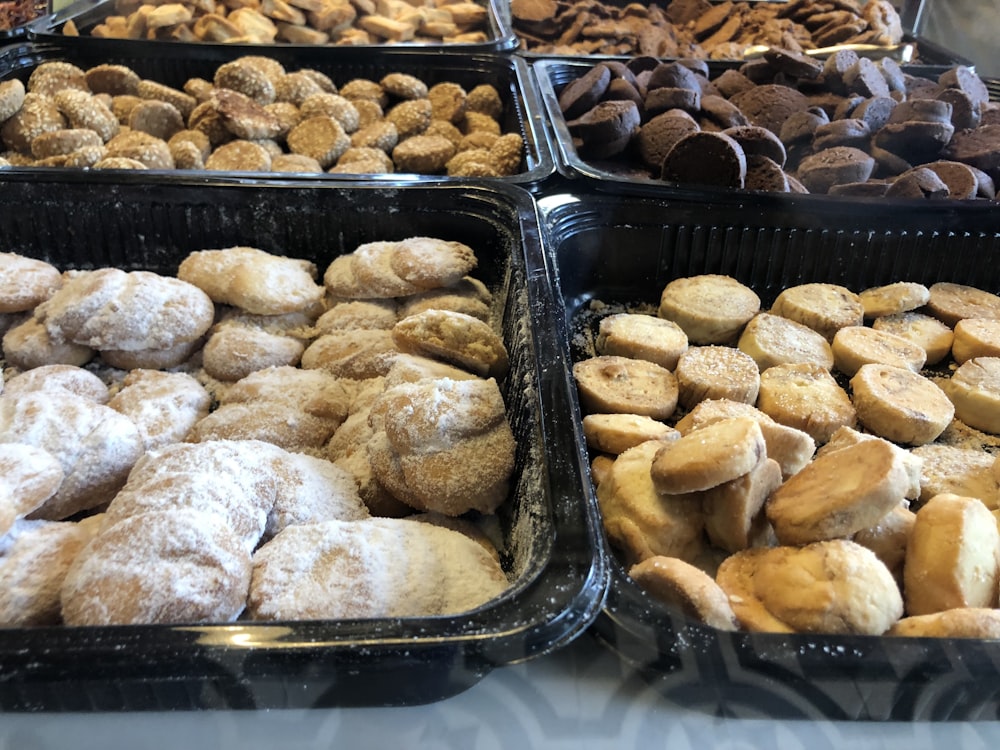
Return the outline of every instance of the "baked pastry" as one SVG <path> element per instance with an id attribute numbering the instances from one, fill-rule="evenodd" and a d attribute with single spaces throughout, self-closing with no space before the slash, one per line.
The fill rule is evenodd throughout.
<path id="1" fill-rule="evenodd" d="M 65 476 L 63 468 L 58 459 L 44 449 L 22 443 L 0 443 L 0 514 L 0 538 L 10 530 L 19 518 L 23 518 L 40 506 L 58 490 Z"/>
<path id="2" fill-rule="evenodd" d="M 891 636 L 906 637 L 968 638 L 991 640 L 1000 639 L 1000 610 L 994 608 L 972 607 L 960 607 L 923 615 L 914 615 L 901 618 L 886 634 Z"/>
<path id="3" fill-rule="evenodd" d="M 986 451 L 954 445 L 927 444 L 913 448 L 911 452 L 920 459 L 919 499 L 924 502 L 938 494 L 952 494 L 978 498 L 989 509 L 1000 508 L 1000 478 L 997 473 L 997 458 Z"/>
<path id="4" fill-rule="evenodd" d="M 726 593 L 742 628 L 754 632 L 855 634 L 882 635 L 904 614 L 902 597 L 889 571 L 871 550 L 846 539 L 835 539 L 797 547 L 754 548 L 739 552 L 722 561 L 715 580 Z"/>
<path id="5" fill-rule="evenodd" d="M 873 551 L 886 566 L 902 590 L 903 584 L 903 570 L 908 542 L 915 523 L 915 513 L 907 507 L 907 503 L 901 503 L 884 516 L 874 525 L 857 532 L 850 538 L 855 542 Z"/>
<path id="6" fill-rule="evenodd" d="M 122 381 L 121 388 L 108 402 L 108 406 L 131 419 L 138 429 L 146 451 L 168 444 L 183 441 L 196 423 L 208 415 L 212 404 L 211 394 L 194 377 L 185 373 L 137 369 L 129 372 Z"/>
<path id="7" fill-rule="evenodd" d="M 132 420 L 108 407 L 69 393 L 34 391 L 20 394 L 0 396 L 0 443 L 21 443 L 45 450 L 59 461 L 65 476 L 58 490 L 30 515 L 31 519 L 62 520 L 82 511 L 107 503 L 124 483 L 129 472 L 142 453 L 144 447 L 138 430 Z"/>
<path id="8" fill-rule="evenodd" d="M 711 577 L 698 568 L 678 558 L 655 556 L 634 565 L 628 571 L 631 578 L 652 597 L 680 610 L 686 615 L 713 628 L 728 631 L 736 630 L 738 625 L 725 593 Z"/>
<path id="9" fill-rule="evenodd" d="M 866 364 L 861 367 L 851 379 L 854 406 L 859 420 L 867 429 L 880 436 L 899 443 L 919 445 L 933 441 L 947 428 L 957 411 L 943 390 L 931 380 L 909 369 L 881 364 Z"/>
<path id="10" fill-rule="evenodd" d="M 954 406 L 954 415 L 970 427 L 994 434 L 1000 433 L 1000 358 L 992 357 L 978 357 L 966 361 L 955 370 L 951 378 L 944 383 L 945 392 Z"/>
<path id="11" fill-rule="evenodd" d="M 674 370 L 678 385 L 678 401 L 684 407 L 691 408 L 706 399 L 725 399 L 752 404 L 756 402 L 759 390 L 760 376 L 756 362 L 741 350 L 732 347 L 716 346 L 693 346 L 681 354 Z"/>
<path id="12" fill-rule="evenodd" d="M 875 318 L 872 322 L 872 328 L 893 333 L 923 348 L 925 352 L 925 364 L 932 365 L 940 363 L 951 351 L 954 335 L 951 328 L 936 318 L 919 312 L 906 312 Z"/>
<path id="13" fill-rule="evenodd" d="M 89 347 L 53 339 L 43 324 L 34 317 L 29 317 L 21 322 L 14 324 L 4 333 L 2 341 L 4 358 L 9 365 L 25 371 L 44 366 L 56 364 L 62 364 L 81 367 L 91 361 L 95 355 L 95 350 Z"/>
<path id="14" fill-rule="evenodd" d="M 678 386 L 676 376 L 668 369 L 649 361 L 610 355 L 602 355 L 579 361 L 573 365 L 573 373 L 583 410 L 588 413 L 627 413 L 650 417 L 659 420 L 668 420 L 676 408 L 678 400 Z"/>
<path id="15" fill-rule="evenodd" d="M 110 397 L 109 389 L 102 379 L 89 370 L 70 365 L 54 364 L 41 366 L 20 372 L 6 380 L 3 393 L 10 396 L 38 391 L 64 393 L 77 396 L 99 404 L 107 404 Z"/>
<path id="16" fill-rule="evenodd" d="M 863 365 L 872 363 L 907 369 L 917 373 L 923 368 L 926 358 L 926 351 L 917 345 L 890 332 L 863 326 L 845 326 L 837 331 L 831 344 L 836 369 L 849 377 L 855 375 Z"/>
<path id="17" fill-rule="evenodd" d="M 507 421 L 503 399 L 495 380 L 424 379 L 387 388 L 373 403 L 368 417 L 375 432 L 366 446 L 373 474 L 394 496 L 418 510 L 436 511 L 452 517 L 472 510 L 490 514 L 506 499 L 514 464 L 515 440 Z"/>
<path id="18" fill-rule="evenodd" d="M 922 451 L 926 448 L 922 446 L 912 449 L 902 448 L 889 441 L 867 432 L 862 432 L 850 427 L 841 427 L 834 432 L 829 441 L 819 448 L 816 455 L 823 455 L 855 444 L 859 442 L 871 440 L 880 440 L 890 446 L 906 467 L 908 478 L 908 485 L 905 496 L 908 500 L 919 500 L 922 496 L 924 463 Z"/>
<path id="19" fill-rule="evenodd" d="M 1000 319 L 988 319 L 966 318 L 957 322 L 954 328 L 954 337 L 952 345 L 952 356 L 959 365 L 975 357 L 1000 357 Z"/>
<path id="20" fill-rule="evenodd" d="M 702 505 L 705 516 L 705 530 L 710 541 L 717 547 L 728 552 L 734 552 L 752 546 L 755 530 L 765 519 L 762 512 L 766 500 L 782 484 L 782 469 L 776 460 L 765 458 L 746 474 L 704 491 L 702 495 Z"/>
<path id="21" fill-rule="evenodd" d="M 60 271 L 47 262 L 31 258 L 14 253 L 0 253 L 0 313 L 5 313 L 29 311 L 52 295 L 62 283 L 62 277 Z"/>
<path id="22" fill-rule="evenodd" d="M 762 372 L 757 407 L 777 422 L 806 432 L 819 444 L 825 443 L 837 429 L 844 426 L 853 427 L 857 420 L 855 408 L 847 394 L 826 368 L 812 363 L 779 364 Z"/>
<path id="23" fill-rule="evenodd" d="M 734 278 L 715 274 L 696 276 L 676 279 L 668 283 L 662 291 L 658 312 L 659 316 L 676 323 L 684 330 L 691 344 L 730 344 L 736 341 L 744 327 L 760 310 L 760 300 L 757 294 Z"/>
<path id="24" fill-rule="evenodd" d="M 688 337 L 676 322 L 650 315 L 633 313 L 618 313 L 603 317 L 599 324 L 595 347 L 598 354 L 649 360 L 669 370 L 675 370 L 679 357 L 688 349 Z"/>
<path id="25" fill-rule="evenodd" d="M 929 287 L 929 299 L 927 305 L 928 312 L 952 328 L 961 320 L 967 318 L 976 318 L 991 319 L 1000 318 L 1000 296 L 975 287 L 949 282 L 938 282 Z"/>
<path id="26" fill-rule="evenodd" d="M 314 280 L 318 270 L 311 261 L 278 256 L 253 247 L 238 246 L 217 250 L 204 250 L 191 253 L 179 265 L 177 276 L 203 290 L 215 303 L 232 305 L 255 315 L 272 315 L 315 310 L 322 300 L 325 289 Z"/>
<path id="27" fill-rule="evenodd" d="M 859 326 L 863 324 L 864 308 L 860 297 L 843 286 L 829 283 L 807 283 L 786 288 L 777 296 L 770 310 L 771 314 L 789 318 L 818 332 L 831 342 L 839 329 L 848 326 Z"/>
<path id="28" fill-rule="evenodd" d="M 502 378 L 509 369 L 509 356 L 502 338 L 488 323 L 467 314 L 441 309 L 429 309 L 399 320 L 391 330 L 391 339 L 401 351 L 437 359 L 456 365 L 482 377 Z"/>
<path id="29" fill-rule="evenodd" d="M 60 590 L 67 571 L 77 555 L 97 532 L 100 522 L 100 515 L 90 517 L 79 523 L 19 520 L 8 533 L 0 538 L 0 598 L 0 622 L 6 627 L 18 628 L 57 625 L 61 623 Z"/>
<path id="30" fill-rule="evenodd" d="M 978 499 L 949 494 L 941 494 L 931 498 L 918 510 L 907 548 L 904 569 L 904 590 L 907 615 L 922 615 L 960 607 L 996 607 L 1000 574 L 1000 532 L 991 513 Z"/>
<path id="31" fill-rule="evenodd" d="M 350 473 L 327 460 L 298 453 L 287 453 L 277 463 L 277 472 L 280 479 L 274 504 L 268 513 L 264 534 L 266 538 L 271 538 L 289 526 L 323 522 L 334 519 L 345 521 L 358 521 L 369 517 L 368 509 L 363 503 Z"/>
<path id="32" fill-rule="evenodd" d="M 626 563 L 630 565 L 658 555 L 690 560 L 696 559 L 706 545 L 703 539 L 704 517 L 699 497 L 687 495 L 663 496 L 654 485 L 650 472 L 654 459 L 660 450 L 672 443 L 654 440 L 643 443 L 620 454 L 615 460 L 607 477 L 597 485 L 597 496 L 605 530 L 612 545 L 620 551 Z"/>
<path id="33" fill-rule="evenodd" d="M 766 455 L 766 446 L 758 422 L 748 417 L 736 417 L 715 422 L 683 435 L 680 439 L 666 443 L 656 455 L 651 468 L 652 481 L 658 492 L 669 495 L 679 495 L 708 489 L 743 476 L 752 470 Z"/>
<path id="34" fill-rule="evenodd" d="M 796 545 L 837 538 L 846 538 L 860 530 L 872 526 L 903 500 L 909 486 L 909 478 L 905 464 L 892 446 L 883 441 L 862 441 L 851 446 L 819 455 L 809 464 L 777 488 L 767 501 L 766 514 L 781 544 Z"/>
<path id="35" fill-rule="evenodd" d="M 646 416 L 631 414 L 618 413 L 616 414 L 589 414 L 583 417 L 582 423 L 585 440 L 591 450 L 617 455 L 632 447 L 649 440 L 666 441 L 680 437 L 680 433 L 672 427 Z"/>
<path id="36" fill-rule="evenodd" d="M 74 560 L 63 582 L 61 593 L 62 614 L 65 624 L 72 626 L 126 624 L 222 622 L 235 620 L 245 606 L 251 571 L 250 553 L 240 538 L 220 516 L 189 508 L 173 508 L 169 510 L 153 510 L 106 525 Z"/>
<path id="37" fill-rule="evenodd" d="M 298 364 L 306 347 L 305 334 L 312 322 L 311 316 L 296 313 L 272 316 L 257 316 L 237 313 L 226 316 L 211 328 L 201 354 L 202 364 L 207 374 L 216 379 L 226 381 L 236 381 L 254 372 L 271 367 L 293 366 Z"/>
<path id="38" fill-rule="evenodd" d="M 328 521 L 287 528 L 255 552 L 247 608 L 249 618 L 256 620 L 321 619 L 359 619 L 453 615 L 472 610 L 499 596 L 510 584 L 496 560 L 483 546 L 460 532 L 439 525 L 385 518 L 361 521 Z"/>

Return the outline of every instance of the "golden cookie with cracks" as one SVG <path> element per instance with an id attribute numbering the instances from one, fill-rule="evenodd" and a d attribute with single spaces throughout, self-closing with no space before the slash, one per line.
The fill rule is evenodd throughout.
<path id="1" fill-rule="evenodd" d="M 709 575 L 691 564 L 677 558 L 654 556 L 634 565 L 629 570 L 629 576 L 653 598 L 680 609 L 684 614 L 719 630 L 732 631 L 738 629 L 738 623 L 725 593 Z"/>
<path id="2" fill-rule="evenodd" d="M 441 360 L 458 366 L 482 377 L 501 378 L 505 376 L 510 366 L 508 351 L 501 336 L 487 323 L 472 316 L 449 310 L 429 309 L 403 319 L 396 323 L 391 331 L 391 339 L 401 351 Z"/>

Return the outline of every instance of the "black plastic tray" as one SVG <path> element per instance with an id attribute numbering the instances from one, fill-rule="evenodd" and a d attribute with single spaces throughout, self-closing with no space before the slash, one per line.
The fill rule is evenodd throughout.
<path id="1" fill-rule="evenodd" d="M 79 0 L 62 9 L 34 21 L 25 27 L 29 38 L 38 41 L 75 41 L 90 38 L 90 32 L 110 15 L 115 15 L 115 0 Z M 501 52 L 511 50 L 519 45 L 518 39 L 498 6 L 504 0 L 475 0 L 485 6 L 488 12 L 488 26 L 484 31 L 487 37 L 486 41 L 475 43 L 449 43 L 403 42 L 388 44 L 355 45 L 351 48 L 358 51 L 384 49 L 388 47 L 418 49 L 445 49 L 464 52 Z M 187 54 L 183 51 L 192 46 L 236 46 L 242 49 L 244 54 L 254 54 L 253 50 L 274 46 L 297 49 L 314 48 L 318 46 L 277 42 L 272 45 L 250 44 L 233 45 L 207 42 L 177 42 L 150 40 L 154 44 L 167 44 L 177 48 L 174 54 Z M 63 27 L 71 19 L 81 34 L 77 37 L 67 37 L 63 32 Z M 327 50 L 337 45 L 319 45 Z M 112 43 L 126 40 L 102 39 Z"/>
<path id="2" fill-rule="evenodd" d="M 596 511 L 582 497 L 586 472 L 566 424 L 571 390 L 569 370 L 551 315 L 553 297 L 547 276 L 526 270 L 543 266 L 535 205 L 527 192 L 513 186 L 360 184 L 351 186 L 150 184 L 135 180 L 95 184 L 82 179 L 52 180 L 15 174 L 0 182 L 0 246 L 68 268 L 116 267 L 172 274 L 190 250 L 245 245 L 315 261 L 320 268 L 363 242 L 427 235 L 467 242 L 481 260 L 475 274 L 495 292 L 497 320 L 511 356 L 511 371 L 501 385 L 518 448 L 510 497 L 497 513 L 505 544 L 500 553 L 514 585 L 505 595 L 472 612 L 454 617 L 158 626 L 0 629 L 0 711 L 101 711 L 212 708 L 241 709 L 422 704 L 444 698 L 470 687 L 496 666 L 536 657 L 569 642 L 590 624 L 600 609 L 607 582 L 606 559 L 601 555 Z"/>
<path id="3" fill-rule="evenodd" d="M 678 195 L 684 197 L 702 193 L 707 200 L 713 200 L 720 194 L 728 192 L 749 195 L 761 195 L 761 191 L 740 191 L 733 189 L 700 187 L 669 184 L 655 178 L 635 159 L 631 163 L 582 159 L 575 147 L 564 116 L 559 106 L 558 97 L 563 88 L 598 64 L 601 60 L 586 58 L 551 58 L 535 60 L 530 67 L 552 131 L 552 139 L 557 172 L 568 179 L 580 179 L 591 182 L 593 187 L 617 190 L 625 186 L 643 186 L 658 191 L 664 196 Z M 935 79 L 953 65 L 928 65 L 924 66 L 902 66 L 903 71 L 913 75 Z M 841 197 L 817 194 L 803 197 L 814 202 L 836 202 L 856 204 L 874 199 L 868 198 Z M 737 63 L 709 62 L 709 76 L 713 79 L 729 68 L 739 67 Z M 913 205 L 915 201 L 884 198 L 877 198 L 879 205 L 899 203 Z M 605 58 L 626 61 L 630 58 Z M 922 205 L 928 205 L 929 201 L 921 201 Z"/>
<path id="4" fill-rule="evenodd" d="M 846 214 L 829 207 L 806 213 L 776 202 L 764 208 L 736 200 L 698 203 L 660 200 L 630 193 L 618 196 L 553 194 L 539 200 L 546 251 L 554 270 L 567 349 L 574 361 L 590 356 L 597 318 L 589 304 L 595 300 L 623 309 L 656 308 L 661 290 L 671 279 L 706 272 L 732 275 L 758 291 L 766 307 L 782 289 L 792 284 L 813 281 L 836 282 L 855 289 L 898 280 L 952 281 L 1000 291 L 1000 211 L 988 206 L 974 213 L 953 211 L 950 216 L 886 216 L 877 205 L 861 206 Z M 1000 641 L 732 633 L 705 626 L 646 595 L 627 575 L 621 563 L 611 559 L 611 582 L 604 610 L 591 630 L 595 637 L 641 673 L 670 703 L 720 716 L 852 720 L 980 720 L 1000 718 Z M 580 420 L 579 404 L 574 402 L 574 423 Z M 587 449 L 577 426 L 579 450 Z"/>
<path id="5" fill-rule="evenodd" d="M 524 156 L 519 173 L 493 180 L 523 185 L 536 184 L 554 173 L 554 158 L 542 120 L 542 104 L 526 62 L 516 56 L 401 49 L 373 49 L 360 52 L 348 48 L 271 46 L 250 48 L 225 45 L 158 45 L 141 41 L 82 38 L 73 43 L 19 43 L 0 49 L 0 81 L 15 77 L 26 83 L 32 71 L 42 63 L 57 60 L 71 62 L 84 69 L 103 63 L 127 65 L 142 77 L 179 89 L 192 76 L 212 80 L 217 67 L 244 54 L 265 55 L 281 62 L 289 72 L 310 67 L 326 74 L 339 86 L 354 78 L 379 79 L 392 71 L 413 74 L 430 86 L 445 81 L 457 83 L 468 89 L 480 84 L 493 84 L 505 104 L 500 124 L 503 131 L 520 133 L 524 143 Z M 353 181 L 424 179 L 428 176 L 397 173 L 382 175 L 290 174 L 212 171 L 200 173 L 217 178 L 226 174 L 262 178 Z M 183 171 L 147 170 L 147 177 L 182 175 Z M 54 168 L 25 168 L 34 172 Z M 73 170 L 55 167 L 62 173 Z"/>

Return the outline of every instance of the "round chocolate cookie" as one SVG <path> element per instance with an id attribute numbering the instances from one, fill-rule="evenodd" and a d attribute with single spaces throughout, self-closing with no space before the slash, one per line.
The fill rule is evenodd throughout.
<path id="1" fill-rule="evenodd" d="M 992 173 L 1000 168 L 1000 125 L 985 125 L 974 130 L 957 132 L 948 146 L 942 154 L 944 158 L 964 163 L 982 170 L 987 173 Z"/>
<path id="2" fill-rule="evenodd" d="M 855 118 L 846 118 L 833 121 L 818 127 L 814 133 L 813 146 L 817 151 L 836 146 L 850 146 L 865 149 L 872 133 L 864 120 Z"/>
<path id="3" fill-rule="evenodd" d="M 732 138 L 724 134 L 703 131 L 686 136 L 676 143 L 664 159 L 660 177 L 665 181 L 686 184 L 735 188 L 744 188 L 748 164 L 745 155 L 739 144 Z"/>
<path id="4" fill-rule="evenodd" d="M 558 101 L 560 109 L 567 119 L 577 118 L 596 105 L 602 98 L 611 80 L 611 70 L 606 66 L 598 64 L 582 76 L 566 85 L 558 97 Z"/>
<path id="5" fill-rule="evenodd" d="M 767 156 L 759 153 L 747 154 L 747 172 L 745 180 L 745 188 L 749 190 L 755 190 L 771 192 L 790 192 L 790 187 L 787 175 L 779 164 Z"/>
<path id="6" fill-rule="evenodd" d="M 780 134 L 782 125 L 793 114 L 808 108 L 809 100 L 805 95 L 795 89 L 785 86 L 773 84 L 764 84 L 732 96 L 731 102 L 741 110 L 751 124 L 767 128 L 776 134 Z"/>
<path id="7" fill-rule="evenodd" d="M 713 80 L 713 82 L 722 97 L 729 99 L 738 93 L 753 88 L 757 85 L 743 74 L 735 69 L 729 68 Z"/>
<path id="8" fill-rule="evenodd" d="M 871 97 L 862 101 L 852 112 L 852 117 L 863 120 L 868 126 L 870 132 L 875 132 L 887 124 L 898 102 L 890 97 Z"/>
<path id="9" fill-rule="evenodd" d="M 860 59 L 844 72 L 843 80 L 849 92 L 858 93 L 864 97 L 881 96 L 890 96 L 889 86 L 874 62 L 868 58 L 858 58 Z"/>
<path id="10" fill-rule="evenodd" d="M 671 110 L 655 116 L 641 126 L 636 140 L 637 150 L 644 164 L 651 169 L 659 171 L 667 154 L 680 139 L 700 130 L 698 123 L 687 113 L 682 110 Z"/>
<path id="11" fill-rule="evenodd" d="M 968 165 L 953 161 L 939 160 L 922 166 L 935 173 L 940 180 L 947 186 L 949 198 L 961 200 L 967 200 L 976 198 L 979 192 L 979 178 L 974 169 Z"/>
<path id="12" fill-rule="evenodd" d="M 957 131 L 977 128 L 981 121 L 981 104 L 977 103 L 968 93 L 957 88 L 950 88 L 942 91 L 938 96 L 938 100 L 949 103 L 952 109 L 951 122 Z"/>
<path id="13" fill-rule="evenodd" d="M 863 182 L 849 183 L 834 185 L 829 190 L 828 195 L 835 196 L 857 197 L 868 198 L 876 197 L 880 198 L 885 196 L 890 184 L 879 180 L 868 180 Z"/>
<path id="14" fill-rule="evenodd" d="M 841 49 L 828 56 L 823 67 L 823 78 L 831 92 L 843 95 L 847 93 L 848 87 L 844 80 L 845 74 L 858 62 L 859 57 L 855 51 L 847 49 Z"/>
<path id="15" fill-rule="evenodd" d="M 764 54 L 764 58 L 779 72 L 793 78 L 809 80 L 817 79 L 823 72 L 825 65 L 805 54 L 791 50 L 776 48 L 769 48 Z"/>
<path id="16" fill-rule="evenodd" d="M 886 197 L 918 199 L 942 199 L 948 197 L 948 186 L 931 170 L 925 167 L 917 167 L 901 175 L 891 183 L 886 193 Z"/>
<path id="17" fill-rule="evenodd" d="M 703 120 L 711 123 L 720 129 L 724 129 L 748 124 L 747 119 L 737 107 L 719 95 L 704 95 L 701 99 L 701 115 Z"/>
<path id="18" fill-rule="evenodd" d="M 751 125 L 744 125 L 726 129 L 722 132 L 738 142 L 746 155 L 757 154 L 767 157 L 781 167 L 785 164 L 786 154 L 784 146 L 778 136 L 770 130 L 762 127 Z"/>
<path id="19" fill-rule="evenodd" d="M 941 74 L 938 79 L 939 86 L 957 89 L 968 94 L 974 103 L 981 105 L 989 101 L 989 90 L 981 78 L 968 68 L 964 66 L 955 66 Z"/>
<path id="20" fill-rule="evenodd" d="M 799 167 L 797 176 L 811 193 L 827 193 L 834 184 L 865 182 L 871 175 L 875 166 L 875 159 L 865 152 L 853 147 L 838 146 L 820 151 L 804 159 Z"/>
<path id="21" fill-rule="evenodd" d="M 640 116 L 638 108 L 634 102 L 622 100 L 602 101 L 576 119 L 567 122 L 567 126 L 572 136 L 580 141 L 580 151 L 592 158 L 603 159 L 612 157 L 624 150 L 640 127 Z"/>

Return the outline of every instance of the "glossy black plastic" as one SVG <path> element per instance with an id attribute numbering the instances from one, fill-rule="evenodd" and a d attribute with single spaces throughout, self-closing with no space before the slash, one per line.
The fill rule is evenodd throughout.
<path id="1" fill-rule="evenodd" d="M 495 293 L 495 316 L 510 354 L 511 370 L 501 385 L 518 448 L 510 496 L 497 515 L 504 542 L 500 553 L 513 585 L 505 595 L 470 613 L 452 617 L 329 621 L 20 629 L 0 629 L 0 711 L 102 711 L 213 708 L 247 709 L 419 704 L 438 700 L 470 687 L 494 667 L 539 656 L 581 634 L 598 614 L 607 585 L 606 559 L 601 555 L 596 510 L 583 499 L 586 470 L 568 425 L 572 387 L 564 349 L 552 323 L 552 293 L 544 267 L 534 203 L 527 192 L 513 186 L 481 184 L 251 185 L 180 182 L 153 185 L 127 175 L 119 181 L 103 175 L 51 181 L 46 175 L 13 174 L 0 182 L 0 249 L 46 259 L 61 268 L 115 267 L 172 274 L 189 251 L 243 245 L 314 261 L 319 269 L 364 242 L 422 235 L 464 241 L 478 253 L 476 275 Z"/>
<path id="2" fill-rule="evenodd" d="M 109 16 L 117 14 L 115 0 L 80 0 L 37 20 L 26 26 L 30 38 L 39 41 L 71 41 L 88 38 L 94 27 L 103 22 Z M 398 47 L 417 49 L 445 49 L 463 52 L 500 52 L 514 49 L 518 44 L 518 40 L 498 5 L 501 0 L 482 0 L 488 12 L 488 25 L 484 31 L 486 38 L 483 42 L 455 43 L 401 42 L 392 44 L 378 43 L 351 46 L 356 50 L 374 50 Z M 238 44 L 243 54 L 253 54 L 263 48 L 274 46 L 299 49 L 314 48 L 318 45 L 295 44 L 278 42 L 273 45 Z M 196 42 L 161 42 L 153 39 L 154 44 L 169 44 L 180 48 L 174 54 L 186 54 L 185 50 L 192 46 L 222 46 L 222 43 Z M 63 28 L 71 19 L 81 35 L 77 37 L 66 37 Z M 107 39 L 113 44 L 123 40 Z M 334 46 L 321 45 L 327 49 Z"/>
<path id="3" fill-rule="evenodd" d="M 79 38 L 73 43 L 21 43 L 0 49 L 0 81 L 15 77 L 26 83 L 32 71 L 46 61 L 67 61 L 85 69 L 104 63 L 127 65 L 141 77 L 179 89 L 189 79 L 199 77 L 211 81 L 217 68 L 223 64 L 245 54 L 263 55 L 279 61 L 289 72 L 310 67 L 326 74 L 339 86 L 355 78 L 378 80 L 392 72 L 410 73 L 430 86 L 443 82 L 457 83 L 468 91 L 482 83 L 496 87 L 504 106 L 499 122 L 503 132 L 521 134 L 524 145 L 524 155 L 520 168 L 514 175 L 494 179 L 515 184 L 534 184 L 554 173 L 554 160 L 542 118 L 542 105 L 526 62 L 515 56 L 401 49 L 372 49 L 360 53 L 350 48 L 330 48 L 277 46 L 240 48 L 223 45 L 158 45 L 143 41 Z M 353 181 L 426 179 L 425 175 L 399 173 L 379 175 L 301 174 L 207 172 L 212 177 L 237 174 L 242 178 L 263 178 Z M 157 171 L 157 178 L 180 173 Z"/>
<path id="4" fill-rule="evenodd" d="M 633 193 L 616 194 L 553 194 L 540 199 L 544 243 L 555 273 L 567 349 L 574 361 L 591 356 L 601 307 L 591 305 L 595 300 L 622 309 L 655 311 L 662 289 L 671 279 L 702 273 L 730 274 L 757 291 L 765 307 L 788 285 L 814 281 L 835 282 L 856 290 L 900 280 L 925 282 L 952 281 L 1000 292 L 1000 214 L 993 205 L 943 208 L 940 214 L 887 214 L 871 203 L 844 211 L 834 205 L 810 207 L 787 200 L 745 201 L 731 195 L 715 201 L 660 200 Z M 860 720 L 995 720 L 1000 718 L 1000 641 L 734 633 L 707 627 L 643 593 L 612 554 L 611 582 L 604 610 L 591 630 L 595 636 L 645 676 L 670 703 L 720 716 Z M 574 420 L 580 420 L 579 404 L 574 404 Z M 574 428 L 582 452 L 581 427 Z M 588 486 L 588 497 L 596 503 L 594 491 Z"/>

